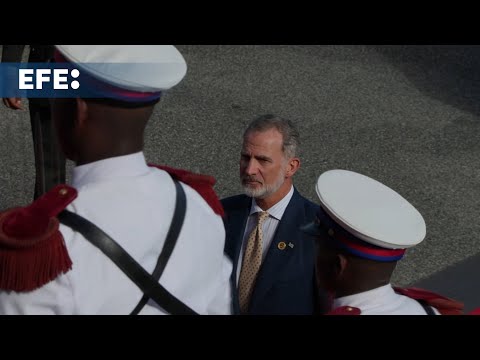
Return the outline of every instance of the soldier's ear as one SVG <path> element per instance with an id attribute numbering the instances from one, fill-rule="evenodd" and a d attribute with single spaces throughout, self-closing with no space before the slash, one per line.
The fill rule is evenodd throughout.
<path id="1" fill-rule="evenodd" d="M 338 253 L 336 256 L 335 264 L 334 269 L 335 267 L 335 274 L 337 279 L 341 279 L 344 275 L 347 267 L 348 261 L 347 257 L 342 254 Z"/>
<path id="2" fill-rule="evenodd" d="M 88 117 L 88 105 L 87 103 L 84 99 L 80 98 L 76 98 L 76 125 L 82 127 L 85 123 Z"/>

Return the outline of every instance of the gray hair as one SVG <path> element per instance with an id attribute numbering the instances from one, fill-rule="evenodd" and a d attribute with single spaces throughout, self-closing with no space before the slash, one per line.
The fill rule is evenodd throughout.
<path id="1" fill-rule="evenodd" d="M 282 150 L 287 159 L 299 156 L 299 149 L 300 143 L 299 132 L 291 121 L 271 114 L 266 114 L 254 119 L 249 125 L 245 131 L 243 137 L 246 138 L 246 136 L 253 132 L 263 132 L 271 129 L 275 129 L 282 135 L 283 141 Z"/>

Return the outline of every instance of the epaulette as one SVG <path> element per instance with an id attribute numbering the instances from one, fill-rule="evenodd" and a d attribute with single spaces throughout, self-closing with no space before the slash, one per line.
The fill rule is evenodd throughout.
<path id="1" fill-rule="evenodd" d="M 208 175 L 198 174 L 181 169 L 171 168 L 173 167 L 155 165 L 149 164 L 149 166 L 158 168 L 167 172 L 175 179 L 188 185 L 198 192 L 209 205 L 215 213 L 223 217 L 224 215 L 224 209 L 213 187 L 215 185 L 216 181 L 214 177 Z"/>
<path id="2" fill-rule="evenodd" d="M 326 315 L 361 315 L 361 311 L 359 308 L 347 306 L 343 306 L 334 309 L 327 313 Z"/>
<path id="3" fill-rule="evenodd" d="M 473 310 L 468 313 L 468 315 L 480 315 L 480 308 L 477 308 Z"/>
<path id="4" fill-rule="evenodd" d="M 28 206 L 15 208 L 0 212 L 0 289 L 9 291 L 24 292 L 31 291 L 42 286 L 56 278 L 60 274 L 65 273 L 71 269 L 72 263 L 66 248 L 63 237 L 59 229 L 59 222 L 56 216 L 70 204 L 77 196 L 77 191 L 73 188 L 66 185 L 59 185 L 40 197 Z"/>
<path id="5" fill-rule="evenodd" d="M 443 315 L 462 315 L 464 308 L 464 304 L 456 300 L 440 295 L 433 292 L 422 289 L 416 288 L 405 288 L 393 287 L 394 291 L 399 294 L 406 296 L 415 300 L 423 300 L 426 304 L 435 308 Z"/>

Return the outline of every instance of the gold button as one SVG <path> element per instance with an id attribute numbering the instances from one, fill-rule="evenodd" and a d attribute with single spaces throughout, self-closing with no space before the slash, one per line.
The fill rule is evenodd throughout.
<path id="1" fill-rule="evenodd" d="M 329 236 L 333 237 L 335 233 L 333 229 L 329 229 L 328 233 L 329 235 Z"/>
<path id="2" fill-rule="evenodd" d="M 281 250 L 285 250 L 286 246 L 287 246 L 285 242 L 280 242 L 278 245 L 278 249 Z"/>
<path id="3" fill-rule="evenodd" d="M 68 191 L 66 188 L 62 188 L 59 192 L 59 195 L 63 196 L 67 195 Z"/>

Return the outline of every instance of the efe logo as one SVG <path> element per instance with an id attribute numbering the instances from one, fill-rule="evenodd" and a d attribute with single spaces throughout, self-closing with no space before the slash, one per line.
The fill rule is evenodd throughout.
<path id="1" fill-rule="evenodd" d="M 19 69 L 19 90 L 43 90 L 43 84 L 52 82 L 52 69 Z M 70 85 L 71 89 L 77 90 L 80 86 L 79 81 L 75 80 L 71 82 L 71 84 L 68 83 L 68 77 L 69 69 L 53 69 L 53 90 L 68 90 Z M 80 74 L 79 70 L 73 69 L 70 74 L 72 78 L 77 78 Z"/>

